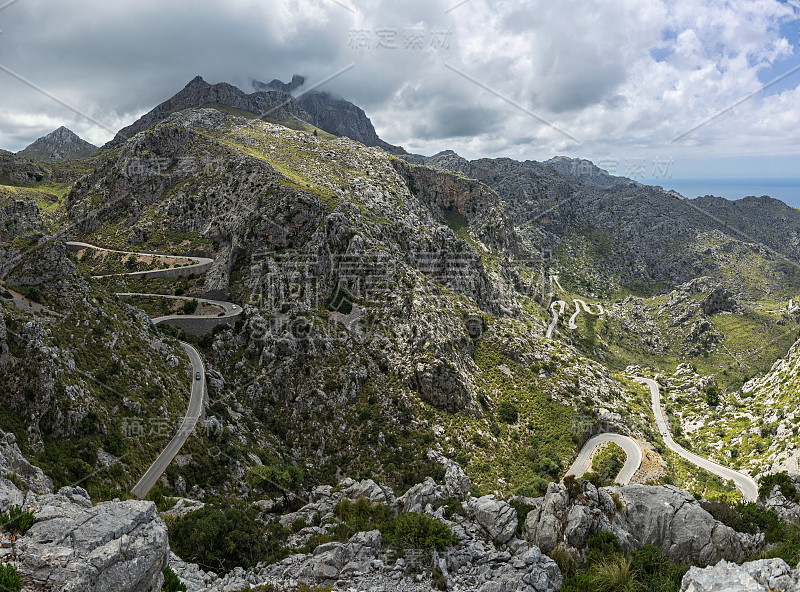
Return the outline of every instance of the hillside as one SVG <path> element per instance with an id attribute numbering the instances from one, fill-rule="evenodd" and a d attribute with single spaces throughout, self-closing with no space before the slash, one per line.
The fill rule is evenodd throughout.
<path id="1" fill-rule="evenodd" d="M 546 162 L 482 159 L 470 162 L 447 150 L 432 158 L 392 154 L 379 140 L 369 147 L 320 120 L 291 97 L 301 79 L 252 94 L 197 79 L 88 157 L 44 164 L 9 153 L 0 153 L 0 380 L 9 394 L 0 406 L 0 426 L 58 487 L 79 484 L 93 501 L 125 498 L 174 437 L 184 437 L 142 493 L 177 512 L 167 515 L 174 548 L 184 527 L 194 533 L 180 549 L 199 564 L 171 561 L 186 580 L 198 577 L 204 546 L 189 513 L 253 525 L 269 542 L 269 565 L 221 554 L 216 571 L 248 566 L 259 576 L 292 582 L 294 566 L 312 570 L 327 544 L 354 545 L 373 527 L 389 537 L 400 514 L 425 510 L 449 528 L 466 528 L 459 544 L 488 540 L 498 570 L 516 569 L 502 549 L 538 554 L 549 590 L 577 575 L 555 570 L 556 546 L 581 559 L 590 534 L 607 532 L 615 519 L 626 553 L 637 553 L 653 524 L 630 517 L 624 505 L 669 508 L 666 521 L 690 511 L 701 529 L 702 548 L 676 547 L 660 532 L 649 537 L 674 565 L 727 557 L 743 560 L 764 547 L 764 527 L 713 538 L 732 517 L 694 498 L 729 503 L 758 498 L 756 478 L 785 469 L 797 471 L 794 383 L 800 315 L 794 304 L 800 291 L 797 211 L 769 198 L 686 200 L 677 194 L 609 175 L 588 161 L 558 157 Z M 611 485 L 631 452 L 619 447 L 590 448 L 590 437 L 609 432 L 640 454 L 618 491 L 564 478 L 581 451 L 586 457 L 591 482 Z M 358 505 L 359 530 L 350 530 L 345 490 Z M 362 111 L 345 115 L 363 133 L 375 133 Z M 579 536 L 569 525 L 573 511 L 587 513 Z M 244 583 L 242 576 L 214 574 L 207 581 Z M 339 100 L 316 94 L 320 110 Z M 185 415 L 193 431 L 179 433 Z"/>

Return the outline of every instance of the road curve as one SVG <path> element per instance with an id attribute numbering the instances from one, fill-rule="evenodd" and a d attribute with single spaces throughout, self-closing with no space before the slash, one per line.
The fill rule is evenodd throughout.
<path id="1" fill-rule="evenodd" d="M 153 318 L 151 323 L 156 324 L 170 320 L 192 318 L 220 318 L 235 317 L 241 315 L 242 308 L 230 302 L 213 300 L 183 295 L 179 296 L 144 293 L 138 293 L 118 292 L 115 296 L 126 297 L 155 297 L 179 300 L 195 300 L 199 303 L 203 303 L 218 306 L 224 309 L 224 315 L 215 314 L 199 315 L 194 314 L 190 315 L 169 315 Z"/>
<path id="2" fill-rule="evenodd" d="M 188 408 L 181 426 L 165 448 L 131 491 L 135 497 L 143 498 L 147 495 L 193 431 L 203 411 L 205 394 L 205 369 L 201 358 L 195 347 L 185 342 L 179 341 L 189 356 L 192 367 L 192 384 Z M 155 324 L 175 319 L 200 318 L 222 318 L 239 316 L 242 312 L 241 307 L 229 302 L 182 296 L 142 293 L 117 293 L 116 296 L 139 296 L 186 300 L 192 299 L 205 303 L 222 307 L 224 311 L 223 316 L 217 315 L 169 315 L 150 319 Z M 191 259 L 194 263 L 190 265 L 174 269 L 179 271 L 178 275 L 188 275 L 192 273 L 203 273 L 212 265 L 213 259 L 175 255 L 110 250 L 86 243 L 71 241 L 65 244 L 74 249 L 90 248 L 127 254 L 143 255 L 159 255 L 167 257 Z M 144 272 L 132 272 L 112 275 L 146 278 L 162 277 L 158 273 L 174 270 L 152 270 Z M 109 276 L 92 276 L 98 278 Z"/>
<path id="3" fill-rule="evenodd" d="M 597 304 L 599 311 L 600 312 L 594 313 L 584 300 L 574 298 L 573 300 L 575 307 L 575 311 L 569 320 L 569 328 L 573 330 L 579 329 L 575 321 L 577 317 L 580 312 L 582 306 L 584 311 L 589 314 L 597 316 L 604 314 L 604 309 L 601 304 Z"/>
<path id="4" fill-rule="evenodd" d="M 733 480 L 736 486 L 741 492 L 746 502 L 755 502 L 758 497 L 758 487 L 755 481 L 750 477 L 721 465 L 688 451 L 673 440 L 666 421 L 661 404 L 659 384 L 653 379 L 639 377 L 632 377 L 637 381 L 646 385 L 650 388 L 653 413 L 655 417 L 657 426 L 668 448 L 693 464 L 709 471 L 727 480 Z"/>
<path id="5" fill-rule="evenodd" d="M 553 319 L 548 328 L 546 334 L 546 338 L 551 338 L 554 330 L 558 322 L 559 314 L 563 315 L 565 312 L 566 302 L 562 300 L 558 300 L 551 303 L 550 308 L 553 315 Z M 560 314 L 555 311 L 555 305 L 560 305 Z"/>
<path id="6" fill-rule="evenodd" d="M 129 255 L 138 255 L 157 256 L 190 260 L 191 264 L 180 267 L 133 272 L 119 273 L 91 276 L 96 279 L 107 277 L 113 277 L 126 276 L 143 279 L 151 278 L 181 276 L 185 276 L 204 273 L 210 268 L 213 263 L 213 259 L 201 257 L 150 252 L 141 252 L 114 250 L 101 247 L 87 243 L 75 241 L 66 241 L 66 246 L 74 250 L 91 249 L 115 253 L 119 253 Z"/>
<path id="7" fill-rule="evenodd" d="M 201 357 L 195 348 L 187 343 L 180 342 L 189 356 L 192 366 L 192 385 L 189 405 L 183 421 L 180 427 L 169 443 L 131 491 L 133 495 L 139 498 L 144 498 L 149 492 L 174 458 L 189 436 L 194 429 L 202 413 L 205 388 L 205 370 Z M 199 372 L 200 379 L 195 379 Z"/>
<path id="8" fill-rule="evenodd" d="M 610 433 L 602 433 L 591 437 L 584 445 L 566 475 L 579 477 L 591 469 L 591 454 L 597 446 L 605 442 L 613 442 L 623 448 L 627 457 L 624 465 L 616 477 L 614 482 L 623 485 L 627 485 L 642 462 L 642 452 L 638 444 L 631 438 L 620 434 Z"/>

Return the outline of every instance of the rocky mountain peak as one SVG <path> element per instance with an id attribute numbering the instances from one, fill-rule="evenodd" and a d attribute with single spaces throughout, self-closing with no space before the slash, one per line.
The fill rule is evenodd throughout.
<path id="1" fill-rule="evenodd" d="M 278 79 L 274 79 L 268 84 L 266 84 L 256 80 L 253 81 L 253 86 L 255 90 L 260 91 L 275 90 L 283 92 L 290 93 L 302 86 L 305 82 L 305 77 L 298 74 L 294 74 L 290 83 L 284 83 Z"/>
<path id="2" fill-rule="evenodd" d="M 405 150 L 400 147 L 389 144 L 379 137 L 371 121 L 364 111 L 353 103 L 325 91 L 309 90 L 296 98 L 298 104 L 311 116 L 313 125 L 331 134 L 352 139 L 368 146 L 376 146 L 396 154 L 405 154 Z M 284 83 L 276 78 L 268 84 L 254 79 L 252 85 L 255 91 L 277 91 L 290 93 L 305 84 L 305 77 L 295 74 L 290 83 Z"/>
<path id="3" fill-rule="evenodd" d="M 62 126 L 49 134 L 38 139 L 17 154 L 38 161 L 53 161 L 70 160 L 86 156 L 96 151 L 97 147 L 82 139 L 66 127 Z"/>

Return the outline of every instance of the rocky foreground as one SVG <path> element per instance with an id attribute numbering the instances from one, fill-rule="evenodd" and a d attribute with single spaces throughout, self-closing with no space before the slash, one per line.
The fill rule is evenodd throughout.
<path id="1" fill-rule="evenodd" d="M 270 565 L 260 564 L 249 572 L 239 568 L 223 576 L 204 571 L 170 552 L 167 528 L 152 502 L 128 500 L 93 504 L 82 487 L 63 487 L 55 494 L 47 477 L 23 458 L 12 436 L 0 433 L 0 472 L 14 479 L 0 478 L 0 512 L 15 504 L 32 511 L 38 521 L 22 536 L 3 535 L 1 560 L 15 565 L 28 590 L 84 592 L 156 592 L 162 588 L 164 568 L 169 564 L 191 592 L 234 592 L 267 582 L 283 588 L 303 583 L 330 586 L 337 590 L 380 592 L 384 590 L 419 592 L 442 589 L 465 592 L 556 592 L 564 582 L 558 566 L 547 554 L 558 546 L 577 558 L 585 556 L 588 538 L 599 532 L 614 532 L 623 548 L 632 551 L 648 543 L 659 548 L 670 560 L 710 566 L 690 568 L 681 587 L 687 592 L 800 590 L 800 573 L 776 558 L 736 565 L 763 547 L 763 536 L 738 533 L 712 518 L 693 497 L 678 488 L 636 485 L 599 489 L 588 482 L 550 485 L 545 497 L 504 500 L 492 496 L 472 497 L 470 480 L 458 464 L 434 454 L 446 467 L 444 484 L 429 478 L 397 498 L 390 489 L 370 480 L 344 479 L 337 487 L 319 486 L 311 490 L 309 503 L 293 513 L 279 514 L 280 500 L 255 502 L 265 520 L 278 519 L 282 525 L 309 524 L 290 537 L 288 545 L 300 549 L 314 536 L 331 532 L 338 522 L 334 508 L 344 500 L 364 500 L 402 512 L 425 513 L 449 526 L 457 542 L 445 551 L 420 557 L 408 552 L 403 558 L 388 552 L 380 531 L 359 532 L 344 542 L 329 542 Z M 179 501 L 171 513 L 192 512 L 204 504 Z M 460 509 L 447 517 L 445 502 L 460 501 Z M 522 520 L 509 500 L 519 507 L 532 508 Z"/>

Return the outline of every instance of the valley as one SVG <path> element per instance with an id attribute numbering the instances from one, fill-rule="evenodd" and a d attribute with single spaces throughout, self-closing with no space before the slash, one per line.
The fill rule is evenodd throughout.
<path id="1" fill-rule="evenodd" d="M 800 213 L 770 198 L 692 200 L 581 164 L 582 177 L 564 156 L 544 162 L 491 159 L 468 161 L 451 152 L 426 159 L 381 141 L 353 109 L 320 95 L 299 103 L 274 84 L 254 93 L 197 79 L 95 151 L 59 131 L 57 150 L 40 141 L 33 155 L 62 153 L 71 142 L 79 152 L 66 161 L 32 160 L 25 154 L 0 154 L 0 277 L 6 292 L 0 300 L 0 382 L 9 394 L 0 405 L 0 428 L 58 489 L 95 504 L 155 501 L 173 536 L 198 516 L 243 513 L 268 541 L 270 564 L 236 555 L 209 567 L 202 545 L 180 547 L 194 556 L 171 562 L 189 580 L 224 578 L 236 566 L 288 582 L 292 560 L 309 568 L 323 545 L 355 545 L 347 553 L 388 546 L 396 526 L 380 509 L 431 516 L 456 529 L 465 547 L 488 536 L 494 553 L 520 553 L 552 584 L 564 575 L 563 553 L 584 560 L 590 535 L 610 531 L 612 517 L 625 552 L 636 553 L 647 539 L 674 562 L 749 557 L 764 550 L 765 530 L 735 531 L 705 508 L 771 500 L 770 483 L 800 473 L 796 374 L 800 302 Z M 677 540 L 650 539 L 622 506 L 649 508 L 665 499 L 670 521 L 687 507 L 711 533 L 724 530 L 724 542 L 683 553 Z M 581 533 L 546 532 L 560 510 L 543 505 L 556 498 L 586 514 Z M 351 114 L 358 126 L 337 127 L 324 117 L 326 100 Z M 347 515 L 346 499 L 360 505 L 358 518 Z"/>

